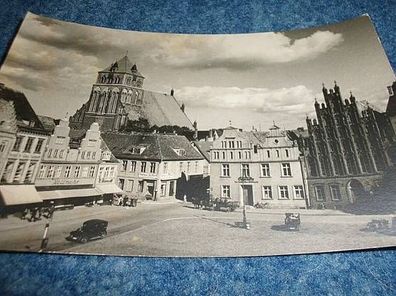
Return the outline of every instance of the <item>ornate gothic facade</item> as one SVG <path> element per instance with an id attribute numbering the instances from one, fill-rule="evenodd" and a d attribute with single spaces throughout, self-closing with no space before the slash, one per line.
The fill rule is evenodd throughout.
<path id="1" fill-rule="evenodd" d="M 322 89 L 325 102 L 320 105 L 316 100 L 314 105 L 317 119 L 307 119 L 308 134 L 303 137 L 301 145 L 305 158 L 305 163 L 307 167 L 308 179 L 312 206 L 336 207 L 351 203 L 364 194 L 373 190 L 379 184 L 382 172 L 392 164 L 386 151 L 394 140 L 395 134 L 390 121 L 386 114 L 375 110 L 367 104 L 362 104 L 351 94 L 350 98 L 343 101 L 341 95 L 339 87 L 335 84 L 334 89 Z"/>

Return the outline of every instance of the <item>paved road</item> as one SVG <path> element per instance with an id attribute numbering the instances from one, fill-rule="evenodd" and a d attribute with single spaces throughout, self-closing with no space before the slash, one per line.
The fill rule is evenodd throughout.
<path id="1" fill-rule="evenodd" d="M 362 233 L 361 229 L 374 218 L 385 218 L 390 220 L 390 215 L 377 216 L 365 215 L 358 216 L 330 210 L 301 210 L 303 228 L 299 233 L 284 233 L 274 230 L 274 226 L 283 224 L 285 210 L 263 210 L 249 209 L 247 213 L 248 220 L 252 222 L 252 229 L 248 232 L 235 228 L 235 222 L 242 221 L 242 214 L 240 210 L 230 213 L 200 210 L 195 209 L 180 202 L 162 203 L 149 202 L 141 204 L 136 208 L 127 208 L 111 206 L 79 207 L 75 209 L 55 212 L 49 231 L 49 242 L 47 251 L 141 255 L 158 256 L 187 256 L 257 255 L 302 252 L 306 250 L 314 251 L 355 248 L 368 246 L 395 245 L 395 238 L 374 233 Z M 37 251 L 39 249 L 46 220 L 32 223 L 13 217 L 0 220 L 0 250 Z M 66 241 L 69 232 L 81 226 L 84 221 L 95 218 L 109 221 L 108 236 L 104 239 L 82 244 Z"/>

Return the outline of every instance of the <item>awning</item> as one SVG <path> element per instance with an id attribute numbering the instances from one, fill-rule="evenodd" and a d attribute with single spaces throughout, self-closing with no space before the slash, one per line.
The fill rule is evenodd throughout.
<path id="1" fill-rule="evenodd" d="M 36 189 L 34 185 L 2 185 L 0 188 L 0 192 L 4 205 L 9 206 L 25 204 L 41 203 L 43 201 Z"/>
<path id="2" fill-rule="evenodd" d="M 56 199 L 73 198 L 86 197 L 93 196 L 97 196 L 102 194 L 102 192 L 94 188 L 89 188 L 85 189 L 79 189 L 61 190 L 43 191 L 39 191 L 40 197 L 44 200 L 52 200 Z"/>
<path id="3" fill-rule="evenodd" d="M 96 187 L 98 190 L 102 192 L 102 194 L 117 193 L 123 193 L 123 190 L 119 188 L 116 184 L 112 183 L 107 183 L 109 184 L 97 184 Z"/>

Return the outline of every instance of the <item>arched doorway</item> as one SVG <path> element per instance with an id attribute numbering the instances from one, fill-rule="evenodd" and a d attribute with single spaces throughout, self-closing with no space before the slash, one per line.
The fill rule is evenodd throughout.
<path id="1" fill-rule="evenodd" d="M 350 203 L 353 203 L 360 199 L 366 198 L 368 194 L 364 187 L 360 181 L 356 179 L 352 179 L 347 183 L 346 188 L 347 190 Z"/>

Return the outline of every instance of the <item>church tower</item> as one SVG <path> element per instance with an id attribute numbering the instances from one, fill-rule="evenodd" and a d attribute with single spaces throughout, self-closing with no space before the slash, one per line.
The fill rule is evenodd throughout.
<path id="1" fill-rule="evenodd" d="M 130 61 L 127 55 L 116 61 L 103 70 L 98 72 L 96 82 L 93 84 L 89 101 L 81 107 L 71 119 L 74 126 L 85 129 L 89 128 L 92 123 L 96 121 L 100 125 L 102 130 L 117 130 L 126 123 L 128 114 L 134 109 L 139 109 L 143 102 L 143 90 L 144 76 L 138 70 L 137 66 Z"/>

